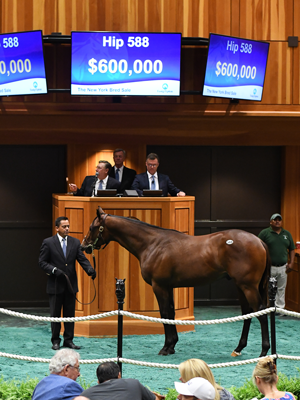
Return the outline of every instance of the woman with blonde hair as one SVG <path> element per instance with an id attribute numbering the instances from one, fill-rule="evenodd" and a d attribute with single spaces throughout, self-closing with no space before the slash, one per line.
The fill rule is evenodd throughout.
<path id="1" fill-rule="evenodd" d="M 215 390 L 215 400 L 235 400 L 232 394 L 228 391 L 216 383 L 215 379 L 209 367 L 203 360 L 199 359 L 190 359 L 183 362 L 179 365 L 179 371 L 181 376 L 180 380 L 184 383 L 195 377 L 200 377 L 205 379 L 211 383 Z"/>
<path id="2" fill-rule="evenodd" d="M 280 399 L 287 400 L 285 399 L 295 400 L 294 396 L 292 393 L 280 391 L 277 388 L 278 377 L 277 373 L 277 369 L 276 365 L 271 357 L 266 357 L 259 360 L 253 372 L 253 380 L 256 385 L 258 389 L 264 396 L 263 400 L 274 399 Z"/>

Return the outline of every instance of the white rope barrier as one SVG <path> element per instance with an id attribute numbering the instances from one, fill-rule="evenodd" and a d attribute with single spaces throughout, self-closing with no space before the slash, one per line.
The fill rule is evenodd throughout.
<path id="1" fill-rule="evenodd" d="M 124 358 L 119 358 L 119 362 L 126 363 L 136 365 L 151 367 L 161 368 L 174 369 L 178 369 L 179 365 L 174 364 L 170 364 L 152 363 L 138 361 Z M 233 362 L 214 364 L 209 364 L 207 365 L 211 368 L 218 368 L 236 366 L 240 365 L 244 365 L 258 362 L 261 359 L 266 357 L 260 357 L 262 358 L 257 358 L 246 360 Z M 277 355 L 272 355 L 269 357 L 273 358 L 277 358 Z"/>
<path id="2" fill-rule="evenodd" d="M 300 318 L 300 313 L 295 312 L 286 310 L 287 309 L 276 308 L 276 312 L 287 316 L 298 318 Z"/>
<path id="3" fill-rule="evenodd" d="M 125 311 L 114 311 L 83 317 L 63 318 L 45 317 L 30 315 L 0 308 L 0 313 L 12 316 L 31 320 L 55 322 L 72 322 L 99 319 L 120 314 L 131 318 L 144 320 L 159 323 L 178 325 L 206 325 L 219 324 L 231 322 L 235 322 L 244 320 L 274 312 L 293 317 L 300 318 L 300 313 L 285 310 L 279 308 L 271 307 L 269 308 L 242 316 L 219 319 L 194 321 L 180 320 L 175 321 L 173 320 L 150 317 Z M 105 358 L 107 359 L 80 360 L 80 364 L 98 364 L 109 361 L 126 363 L 136 365 L 159 368 L 178 369 L 179 365 L 171 364 L 154 363 L 138 361 L 124 358 Z M 0 357 L 29 361 L 45 363 L 49 363 L 50 359 L 23 356 L 0 352 Z M 256 358 L 252 359 L 218 364 L 209 364 L 209 368 L 219 368 L 250 364 L 255 363 L 262 358 Z M 274 358 L 300 361 L 300 357 L 294 356 L 280 355 L 271 355 L 270 357 Z"/>
<path id="4" fill-rule="evenodd" d="M 125 311 L 120 311 L 121 314 L 135 319 L 139 319 L 148 321 L 153 322 L 166 324 L 173 325 L 206 325 L 221 324 L 231 322 L 236 322 L 264 315 L 275 311 L 275 306 L 270 308 L 266 309 L 260 311 L 247 314 L 242 316 L 210 320 L 191 321 L 185 320 L 175 320 L 165 319 L 150 317 L 132 313 Z M 300 318 L 300 313 L 299 316 Z"/>
<path id="5" fill-rule="evenodd" d="M 80 360 L 80 364 L 98 364 L 111 361 L 114 362 L 121 361 L 119 362 L 135 365 L 150 367 L 159 368 L 174 369 L 178 369 L 180 365 L 174 364 L 168 364 L 158 363 L 146 362 L 124 358 L 106 358 L 103 359 Z M 50 359 L 36 357 L 32 357 L 16 355 L 7 353 L 0 352 L 1 357 L 26 361 L 45 363 L 49 363 Z M 261 358 L 254 358 L 254 359 L 216 364 L 209 364 L 208 366 L 211 368 L 219 368 L 237 366 L 250 364 L 258 362 Z M 286 359 L 293 360 L 300 360 L 300 357 L 287 356 L 283 355 L 272 355 L 269 357 L 276 358 Z"/>
<path id="6" fill-rule="evenodd" d="M 275 311 L 275 307 L 270 307 L 270 308 L 240 316 L 220 319 L 208 320 L 193 321 L 183 320 L 174 320 L 166 319 L 144 316 L 139 314 L 135 314 L 127 311 L 120 311 L 120 314 L 135 319 L 145 320 L 147 321 L 172 325 L 207 325 L 220 324 L 232 322 L 236 322 L 245 320 L 271 313 Z M 118 315 L 118 310 L 108 312 L 89 316 L 79 317 L 50 317 L 36 316 L 29 314 L 25 314 L 6 309 L 0 308 L 0 313 L 20 318 L 38 321 L 59 322 L 72 322 L 92 320 L 100 319 L 116 315 Z M 276 311 L 287 315 L 294 316 L 300 318 L 300 314 L 298 313 L 285 310 L 281 309 L 276 309 Z"/>
<path id="7" fill-rule="evenodd" d="M 33 320 L 38 321 L 59 322 L 71 322 L 82 321 L 98 319 L 104 318 L 116 315 L 118 315 L 118 310 L 108 312 L 89 316 L 79 317 L 48 317 L 36 316 L 29 314 L 25 314 L 6 309 L 0 308 L 0 313 L 2 313 L 8 315 L 25 319 Z"/>
<path id="8" fill-rule="evenodd" d="M 17 355 L 6 353 L 0 352 L 0 356 L 12 359 L 35 362 L 48 363 L 49 363 L 51 359 L 42 358 L 36 357 L 32 357 Z M 80 360 L 81 365 L 82 364 L 98 364 L 111 361 L 116 362 L 118 361 L 118 358 L 107 358 L 103 359 L 98 359 L 84 360 Z"/>

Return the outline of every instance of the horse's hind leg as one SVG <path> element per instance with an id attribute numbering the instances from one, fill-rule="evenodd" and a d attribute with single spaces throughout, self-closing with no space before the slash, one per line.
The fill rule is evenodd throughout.
<path id="1" fill-rule="evenodd" d="M 242 314 L 244 315 L 251 312 L 255 312 L 263 309 L 265 305 L 264 305 L 258 291 L 254 289 L 253 290 L 245 289 L 244 293 L 238 288 L 239 292 L 239 296 L 241 304 L 242 310 Z M 260 356 L 261 357 L 266 355 L 270 347 L 269 338 L 268 324 L 267 315 L 257 317 L 260 323 L 261 328 L 262 344 L 262 350 Z M 250 327 L 251 319 L 246 319 L 248 320 L 244 320 L 244 324 L 242 333 L 240 341 L 238 347 L 233 352 L 240 353 L 243 348 L 247 346 L 247 340 Z"/>
<path id="2" fill-rule="evenodd" d="M 160 310 L 161 318 L 170 319 L 175 319 L 175 312 L 173 298 L 173 288 L 166 289 L 158 286 L 152 283 L 153 290 L 156 296 L 159 306 Z M 165 343 L 163 347 L 158 354 L 161 355 L 167 355 L 175 353 L 175 346 L 178 341 L 177 329 L 175 325 L 164 324 L 165 338 Z"/>

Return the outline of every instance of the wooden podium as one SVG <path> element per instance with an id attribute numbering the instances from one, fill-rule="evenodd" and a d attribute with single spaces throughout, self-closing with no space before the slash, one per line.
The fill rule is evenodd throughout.
<path id="1" fill-rule="evenodd" d="M 98 198 L 82 197 L 53 194 L 53 226 L 56 218 L 60 216 L 67 216 L 70 222 L 70 235 L 82 241 L 96 215 L 96 210 L 99 205 L 106 213 L 125 217 L 134 216 L 140 220 L 160 227 L 174 229 L 190 235 L 194 235 L 194 197 L 190 196 L 182 197 L 164 197 L 152 198 L 108 197 Z M 125 284 L 126 288 L 124 310 L 152 317 L 160 317 L 158 304 L 151 288 L 142 278 L 138 260 L 116 242 L 111 242 L 104 250 L 95 251 L 97 276 L 95 282 L 97 293 L 95 301 L 89 305 L 83 305 L 76 303 L 76 317 L 91 315 L 117 310 L 117 299 L 115 293 L 115 278 L 126 279 Z M 75 322 L 75 335 L 80 336 L 95 337 L 117 334 L 117 316 L 90 321 Z M 193 320 L 194 288 L 175 288 L 174 293 L 176 319 L 186 319 Z M 163 324 L 145 321 L 124 317 L 124 323 L 123 330 L 124 334 L 143 334 L 164 333 Z M 78 284 L 79 290 L 77 297 L 81 302 L 86 303 L 90 302 L 94 295 L 94 288 L 92 279 L 77 265 Z M 191 325 L 186 326 L 177 326 L 178 331 L 189 331 L 195 328 Z M 92 256 L 87 255 L 92 265 Z"/>

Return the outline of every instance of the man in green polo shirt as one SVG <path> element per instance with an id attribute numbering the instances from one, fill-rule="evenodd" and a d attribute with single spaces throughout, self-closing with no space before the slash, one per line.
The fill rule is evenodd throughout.
<path id="1" fill-rule="evenodd" d="M 285 308 L 285 292 L 287 281 L 287 274 L 292 270 L 294 262 L 295 252 L 295 247 L 293 239 L 289 231 L 282 228 L 282 216 L 275 212 L 270 219 L 270 227 L 263 230 L 259 233 L 258 237 L 266 243 L 269 249 L 272 264 L 271 269 L 271 277 L 275 277 L 277 280 L 277 292 L 275 302 L 276 307 Z M 288 252 L 290 257 L 290 262 L 288 262 Z"/>

